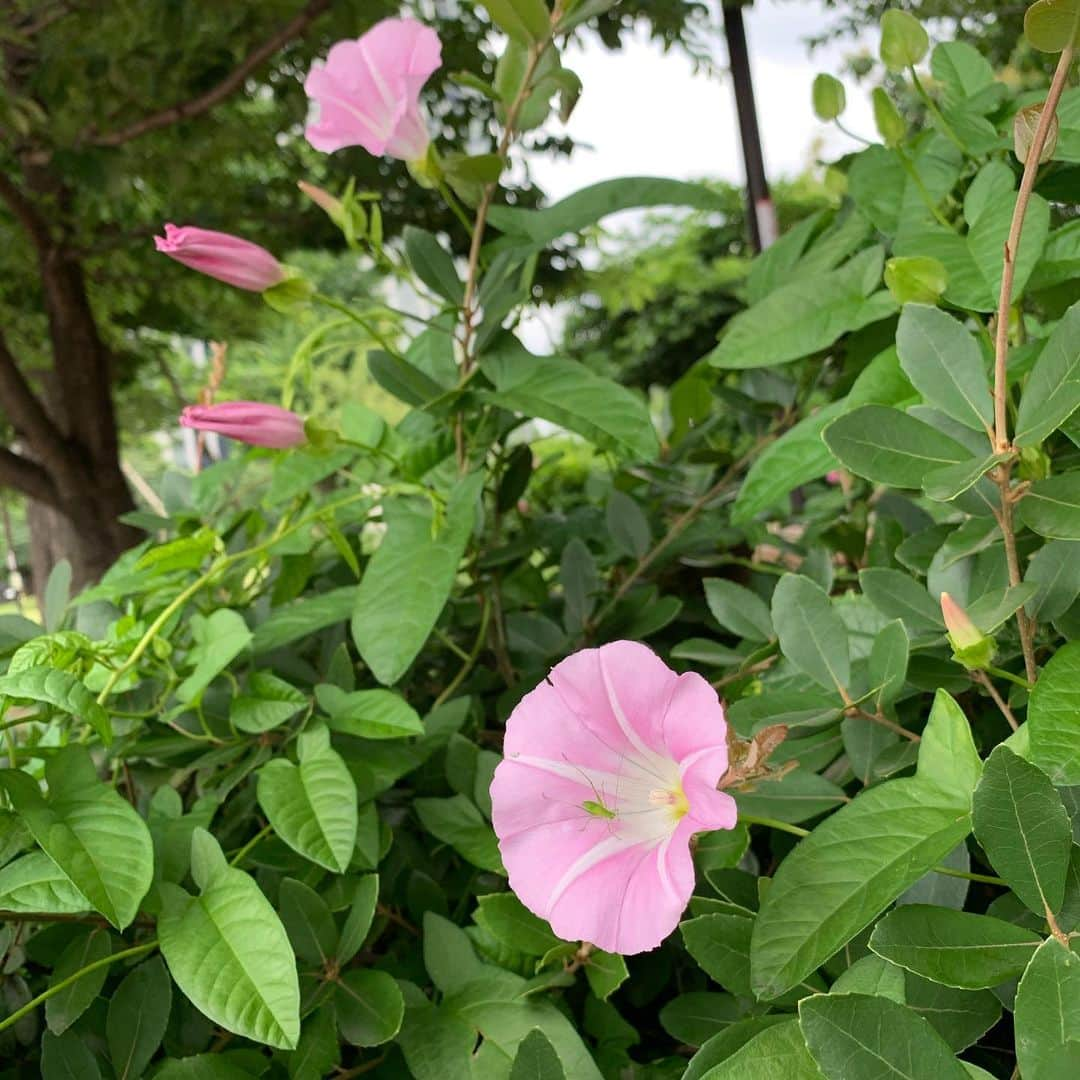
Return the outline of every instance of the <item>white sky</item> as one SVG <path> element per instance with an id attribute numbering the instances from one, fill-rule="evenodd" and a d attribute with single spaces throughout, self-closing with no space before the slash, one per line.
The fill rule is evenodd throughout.
<path id="1" fill-rule="evenodd" d="M 530 167 L 540 185 L 553 200 L 600 180 L 636 175 L 690 178 L 722 178 L 741 183 L 744 178 L 731 79 L 725 74 L 694 73 L 692 62 L 679 52 L 664 53 L 640 30 L 622 51 L 609 53 L 595 40 L 568 51 L 563 62 L 582 77 L 585 91 L 566 129 L 580 145 L 570 160 L 531 159 Z M 811 106 L 811 83 L 821 70 L 838 76 L 843 59 L 862 45 L 876 49 L 876 38 L 859 44 L 848 40 L 816 50 L 812 59 L 804 40 L 834 20 L 815 0 L 758 0 L 745 13 L 759 123 L 770 177 L 797 175 L 821 152 L 826 159 L 858 146 L 814 117 Z M 849 82 L 845 125 L 868 138 L 874 135 L 868 91 Z M 719 68 L 727 67 L 726 44 L 718 28 L 714 52 Z"/>

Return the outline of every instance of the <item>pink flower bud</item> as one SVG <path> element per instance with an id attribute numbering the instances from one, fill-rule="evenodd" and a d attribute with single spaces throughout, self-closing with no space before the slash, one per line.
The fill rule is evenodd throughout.
<path id="1" fill-rule="evenodd" d="M 435 31 L 414 19 L 388 19 L 381 21 L 356 40 L 342 40 L 331 47 L 324 65 L 313 67 L 305 82 L 305 92 L 318 107 L 318 118 L 306 127 L 306 137 L 313 148 L 327 153 L 358 144 L 373 155 L 412 161 L 425 157 L 430 140 L 419 106 L 420 91 L 432 73 L 441 66 L 441 44 Z"/>
<path id="2" fill-rule="evenodd" d="M 832 470 L 827 473 L 825 478 L 827 483 L 831 485 L 842 485 L 844 478 L 844 474 L 842 470 Z"/>
<path id="3" fill-rule="evenodd" d="M 180 424 L 185 427 L 217 433 L 254 446 L 277 448 L 289 448 L 305 443 L 304 419 L 295 413 L 276 405 L 253 402 L 238 401 L 209 405 L 186 406 L 180 417 Z"/>
<path id="4" fill-rule="evenodd" d="M 297 183 L 298 188 L 327 214 L 335 224 L 340 224 L 344 216 L 344 207 L 342 202 L 324 189 L 302 180 Z"/>
<path id="5" fill-rule="evenodd" d="M 270 252 L 256 244 L 226 233 L 190 226 L 178 227 L 170 223 L 165 225 L 165 237 L 154 237 L 156 249 L 190 268 L 242 289 L 260 292 L 280 283 L 287 276 L 284 268 Z"/>
<path id="6" fill-rule="evenodd" d="M 963 608 L 946 592 L 942 592 L 940 599 L 943 618 L 949 635 L 956 649 L 961 650 L 977 645 L 984 639 L 984 635 L 979 631 Z"/>

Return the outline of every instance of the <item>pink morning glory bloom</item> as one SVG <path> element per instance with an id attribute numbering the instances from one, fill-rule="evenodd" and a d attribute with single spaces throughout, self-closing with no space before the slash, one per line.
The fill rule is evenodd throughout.
<path id="1" fill-rule="evenodd" d="M 254 446 L 277 448 L 290 448 L 306 442 L 303 418 L 287 409 L 271 404 L 241 401 L 209 405 L 186 406 L 180 417 L 180 424 L 185 427 L 217 433 Z"/>
<path id="2" fill-rule="evenodd" d="M 621 641 L 576 653 L 555 666 L 546 680 L 521 700 L 508 721 L 502 762 L 497 766 L 491 788 L 494 827 L 512 890 L 531 911 L 548 921 L 561 939 L 586 941 L 606 951 L 630 955 L 655 948 L 675 929 L 691 895 L 695 878 L 689 843 L 694 832 L 733 828 L 738 817 L 734 800 L 716 788 L 728 765 L 724 711 L 713 688 L 697 674 L 677 675 L 643 644 Z"/>
<path id="3" fill-rule="evenodd" d="M 305 92 L 318 107 L 318 118 L 306 127 L 306 137 L 313 148 L 327 153 L 358 144 L 373 155 L 412 161 L 425 157 L 430 139 L 419 105 L 420 90 L 441 63 L 441 44 L 435 31 L 414 19 L 390 19 L 381 21 L 356 40 L 343 40 L 330 47 L 325 64 L 313 67 L 305 82 Z"/>
<path id="4" fill-rule="evenodd" d="M 280 283 L 287 276 L 284 268 L 270 252 L 256 244 L 230 234 L 191 226 L 179 227 L 171 223 L 165 225 L 165 237 L 154 237 L 156 249 L 188 267 L 241 289 L 260 292 Z"/>

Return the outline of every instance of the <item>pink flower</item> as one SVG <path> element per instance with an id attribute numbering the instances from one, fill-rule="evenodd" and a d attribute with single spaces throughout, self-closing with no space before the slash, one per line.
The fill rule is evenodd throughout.
<path id="1" fill-rule="evenodd" d="M 424 158 L 430 139 L 419 107 L 419 95 L 424 84 L 441 63 L 441 44 L 435 31 L 421 23 L 408 18 L 382 20 L 357 40 L 342 40 L 331 47 L 324 65 L 313 67 L 305 82 L 305 92 L 319 107 L 318 119 L 306 127 L 306 138 L 318 151 L 329 152 L 358 144 L 372 154 L 410 161 Z"/>
<path id="2" fill-rule="evenodd" d="M 643 644 L 621 641 L 576 653 L 555 666 L 547 680 L 522 699 L 508 720 L 503 760 L 496 769 L 491 788 L 494 827 L 513 891 L 532 912 L 549 921 L 555 933 L 566 940 L 585 940 L 606 951 L 631 954 L 655 948 L 674 930 L 692 893 L 695 878 L 689 842 L 695 832 L 733 828 L 738 814 L 733 799 L 715 788 L 728 766 L 725 714 L 714 690 L 698 674 L 677 675 Z"/>
<path id="3" fill-rule="evenodd" d="M 178 227 L 170 223 L 165 225 L 165 237 L 154 237 L 156 249 L 190 268 L 245 290 L 260 292 L 280 283 L 286 276 L 284 268 L 270 252 L 256 244 L 226 233 L 190 226 Z"/>
<path id="4" fill-rule="evenodd" d="M 180 417 L 180 424 L 185 427 L 218 433 L 254 446 L 277 448 L 287 448 L 303 444 L 306 440 L 303 417 L 276 405 L 253 402 L 237 401 L 210 405 L 197 405 L 185 407 Z"/>

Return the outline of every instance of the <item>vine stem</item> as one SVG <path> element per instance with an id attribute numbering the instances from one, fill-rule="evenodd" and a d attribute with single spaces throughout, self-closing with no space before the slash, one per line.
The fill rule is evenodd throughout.
<path id="1" fill-rule="evenodd" d="M 1008 324 L 1015 278 L 1015 264 L 1022 236 L 1025 217 L 1035 185 L 1039 164 L 1059 101 L 1065 88 L 1075 49 L 1071 44 L 1063 49 L 1027 155 L 1007 241 L 1004 250 L 1003 271 L 995 332 L 994 393 L 995 415 L 993 449 L 996 454 L 1010 452 L 1007 405 Z M 1019 585 L 1021 577 L 1013 520 L 1013 496 L 1010 479 L 1011 462 L 1004 462 L 994 471 L 1002 502 L 998 517 L 1003 536 L 1011 586 Z M 1028 682 L 1033 683 L 1037 676 L 1034 649 L 1032 623 L 1020 607 L 1016 615 Z"/>
<path id="2" fill-rule="evenodd" d="M 464 661 L 463 665 L 456 675 L 437 697 L 432 707 L 437 708 L 450 699 L 475 665 L 481 653 L 486 638 L 492 605 L 482 600 L 482 607 L 479 627 L 477 635 L 471 650 L 468 654 L 464 654 Z"/>
<path id="3" fill-rule="evenodd" d="M 997 690 L 989 676 L 983 671 L 973 672 L 975 680 L 987 690 L 1012 730 L 1017 732 L 1019 725 L 1010 707 Z"/>
<path id="4" fill-rule="evenodd" d="M 90 964 L 50 987 L 16 1011 L 0 1021 L 0 1032 L 6 1030 L 54 996 L 60 993 L 82 978 L 96 971 L 109 966 L 118 961 L 144 955 L 158 947 L 159 942 L 155 939 L 147 943 L 112 954 Z"/>

